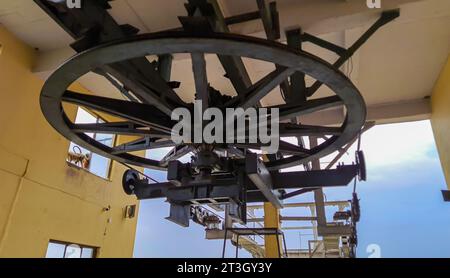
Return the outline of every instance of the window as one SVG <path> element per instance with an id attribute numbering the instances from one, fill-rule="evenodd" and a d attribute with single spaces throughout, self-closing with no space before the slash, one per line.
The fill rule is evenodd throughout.
<path id="1" fill-rule="evenodd" d="M 106 179 L 109 178 L 111 162 L 111 160 L 97 154 L 91 152 L 72 142 L 71 142 L 67 159 L 67 162 L 71 163 L 71 164 L 86 170 L 98 176 Z M 102 123 L 106 122 L 99 117 L 79 107 L 76 115 L 75 123 L 79 124 L 98 123 Z M 114 135 L 109 134 L 89 133 L 85 134 L 107 146 L 112 147 L 114 144 Z"/>
<path id="2" fill-rule="evenodd" d="M 97 248 L 93 247 L 85 246 L 76 244 L 59 242 L 55 241 L 50 241 L 47 249 L 46 258 L 96 258 Z"/>

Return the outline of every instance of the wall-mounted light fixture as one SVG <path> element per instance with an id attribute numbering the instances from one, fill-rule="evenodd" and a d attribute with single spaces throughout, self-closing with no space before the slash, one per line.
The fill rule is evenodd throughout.
<path id="1" fill-rule="evenodd" d="M 445 202 L 450 202 L 450 190 L 442 190 L 443 197 Z"/>

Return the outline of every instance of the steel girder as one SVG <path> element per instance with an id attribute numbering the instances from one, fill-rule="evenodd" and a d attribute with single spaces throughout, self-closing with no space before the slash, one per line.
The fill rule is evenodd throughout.
<path id="1" fill-rule="evenodd" d="M 362 170 L 359 165 L 340 166 L 333 170 L 301 171 L 285 173 L 269 172 L 256 155 L 250 155 L 245 159 L 234 162 L 226 172 L 213 175 L 205 179 L 200 176 L 194 176 L 189 172 L 190 166 L 176 161 L 169 165 L 168 182 L 150 184 L 147 179 L 139 179 L 139 174 L 132 170 L 127 171 L 124 176 L 123 185 L 125 192 L 130 195 L 135 195 L 140 200 L 148 199 L 167 198 L 171 206 L 170 220 L 185 227 L 189 222 L 185 213 L 191 205 L 208 204 L 230 204 L 235 219 L 242 223 L 246 223 L 246 204 L 254 202 L 271 202 L 282 207 L 282 200 L 289 198 L 289 193 L 280 194 L 280 190 L 298 188 L 303 189 L 333 186 L 345 186 Z"/>
<path id="2" fill-rule="evenodd" d="M 290 189 L 301 188 L 305 190 L 310 189 L 315 189 L 319 187 L 333 187 L 346 186 L 358 173 L 359 169 L 357 165 L 342 166 L 337 169 L 329 170 L 303 171 L 289 172 L 287 177 L 283 173 L 271 173 L 273 185 L 273 189 Z M 230 187 L 238 183 L 236 179 L 228 176 L 221 180 L 217 180 L 208 184 L 201 185 L 181 186 L 177 186 L 172 182 L 153 183 L 151 184 L 142 179 L 142 183 L 136 183 L 134 193 L 139 199 L 153 199 L 171 197 L 169 191 L 175 191 L 192 190 L 193 187 Z M 250 199 L 249 202 L 258 202 L 267 201 L 267 198 L 261 193 L 257 194 L 253 192 L 260 192 L 259 188 L 253 182 L 246 181 L 248 186 L 247 192 L 250 193 L 254 193 Z M 196 196 L 194 190 L 185 201 L 195 200 Z M 288 192 L 284 195 L 281 195 L 280 198 L 285 199 L 290 196 Z M 283 183 L 288 179 L 289 183 Z M 232 187 L 230 190 L 234 190 Z"/>

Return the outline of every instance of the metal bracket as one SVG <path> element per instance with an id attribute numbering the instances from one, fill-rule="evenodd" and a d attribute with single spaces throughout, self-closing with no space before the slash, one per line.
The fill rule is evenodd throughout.
<path id="1" fill-rule="evenodd" d="M 188 227 L 189 226 L 190 214 L 190 205 L 181 205 L 173 203 L 171 203 L 170 206 L 170 213 L 169 217 L 166 217 L 167 220 L 174 222 L 174 223 L 184 227 Z"/>
<path id="2" fill-rule="evenodd" d="M 340 55 L 340 58 L 332 65 L 338 69 L 343 66 L 346 61 L 351 58 L 358 49 L 376 32 L 382 27 L 395 19 L 400 16 L 400 9 L 395 9 L 397 10 L 392 10 L 383 12 L 380 18 L 359 38 L 353 45 Z M 337 51 L 342 52 L 342 50 L 328 44 L 326 42 L 311 36 L 305 37 L 318 45 L 326 48 L 335 52 Z M 317 80 L 312 86 L 308 88 L 308 97 L 312 96 L 323 84 Z"/>
<path id="3" fill-rule="evenodd" d="M 450 202 L 450 190 L 442 190 L 442 192 L 443 198 L 445 202 Z"/>
<path id="4" fill-rule="evenodd" d="M 270 202 L 277 208 L 283 208 L 282 202 L 279 197 L 277 192 L 272 188 L 274 188 L 271 174 L 265 166 L 263 162 L 258 158 L 257 154 L 251 153 L 253 154 L 247 154 L 246 159 L 246 172 L 249 178 L 262 193 L 266 198 Z"/>

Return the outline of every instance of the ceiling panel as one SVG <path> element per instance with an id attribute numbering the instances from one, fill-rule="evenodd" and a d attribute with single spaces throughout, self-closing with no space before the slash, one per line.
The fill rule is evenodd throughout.
<path id="1" fill-rule="evenodd" d="M 383 103 L 424 97 L 430 94 L 435 81 L 449 53 L 450 43 L 450 0 L 393 0 L 386 3 L 410 3 L 401 6 L 402 14 L 400 18 L 384 27 L 359 50 L 351 61 L 352 67 L 344 67 L 343 71 L 352 78 L 369 104 Z M 361 1 L 321 0 L 277 0 L 284 29 L 305 22 L 307 31 L 312 30 L 318 31 L 321 37 L 342 46 L 348 47 L 371 25 L 377 16 L 377 11 L 369 11 L 362 6 Z M 0 5 L 0 22 L 10 31 L 27 43 L 44 51 L 67 47 L 72 39 L 31 0 L 21 0 L 9 1 L 1 0 Z M 111 15 L 121 24 L 128 23 L 134 25 L 143 32 L 156 31 L 180 26 L 177 16 L 186 14 L 183 0 L 116 0 L 111 2 Z M 190 60 L 178 59 L 174 65 L 173 79 L 184 82 L 178 91 L 185 100 L 192 100 L 194 90 L 191 72 Z M 212 85 L 227 94 L 234 94 L 230 81 L 223 77 L 223 69 L 215 56 L 208 55 L 208 76 Z M 256 5 L 254 0 L 218 0 L 227 16 L 255 10 Z M 247 59 L 245 62 L 253 82 L 259 80 L 272 67 Z M 105 94 L 111 89 L 94 75 L 83 77 L 82 83 L 87 87 Z M 338 58 L 334 54 L 309 44 L 305 44 L 305 49 L 332 63 Z M 277 89 L 263 101 L 267 105 L 279 104 L 282 100 Z M 239 29 L 245 33 L 261 36 L 261 23 L 256 21 L 253 27 Z M 315 96 L 319 97 L 331 93 L 324 86 Z M 320 17 L 328 20 L 315 20 Z M 309 84 L 315 80 L 308 79 Z"/>
<path id="2" fill-rule="evenodd" d="M 175 0 L 144 0 L 146 1 L 138 0 L 121 0 L 128 3 L 129 5 L 134 11 L 139 19 L 144 23 L 148 30 L 153 32 L 162 30 L 166 29 L 175 28 L 180 26 L 180 22 L 178 20 L 178 16 L 187 15 L 184 5 L 185 1 Z"/>
<path id="3" fill-rule="evenodd" d="M 11 31 L 20 39 L 24 41 L 33 47 L 43 50 L 47 50 L 59 48 L 68 45 L 72 40 L 70 36 L 52 20 L 48 17 L 46 13 L 39 8 L 32 0 L 18 0 L 10 1 L 2 0 L 0 4 L 0 24 L 4 25 L 7 29 Z"/>
<path id="4" fill-rule="evenodd" d="M 361 49 L 359 67 L 358 87 L 363 93 L 367 102 L 373 104 L 387 102 L 394 102 L 403 100 L 420 98 L 431 95 L 433 86 L 449 54 L 450 48 L 450 17 L 445 17 L 400 24 L 393 24 L 376 34 L 372 40 Z"/>

